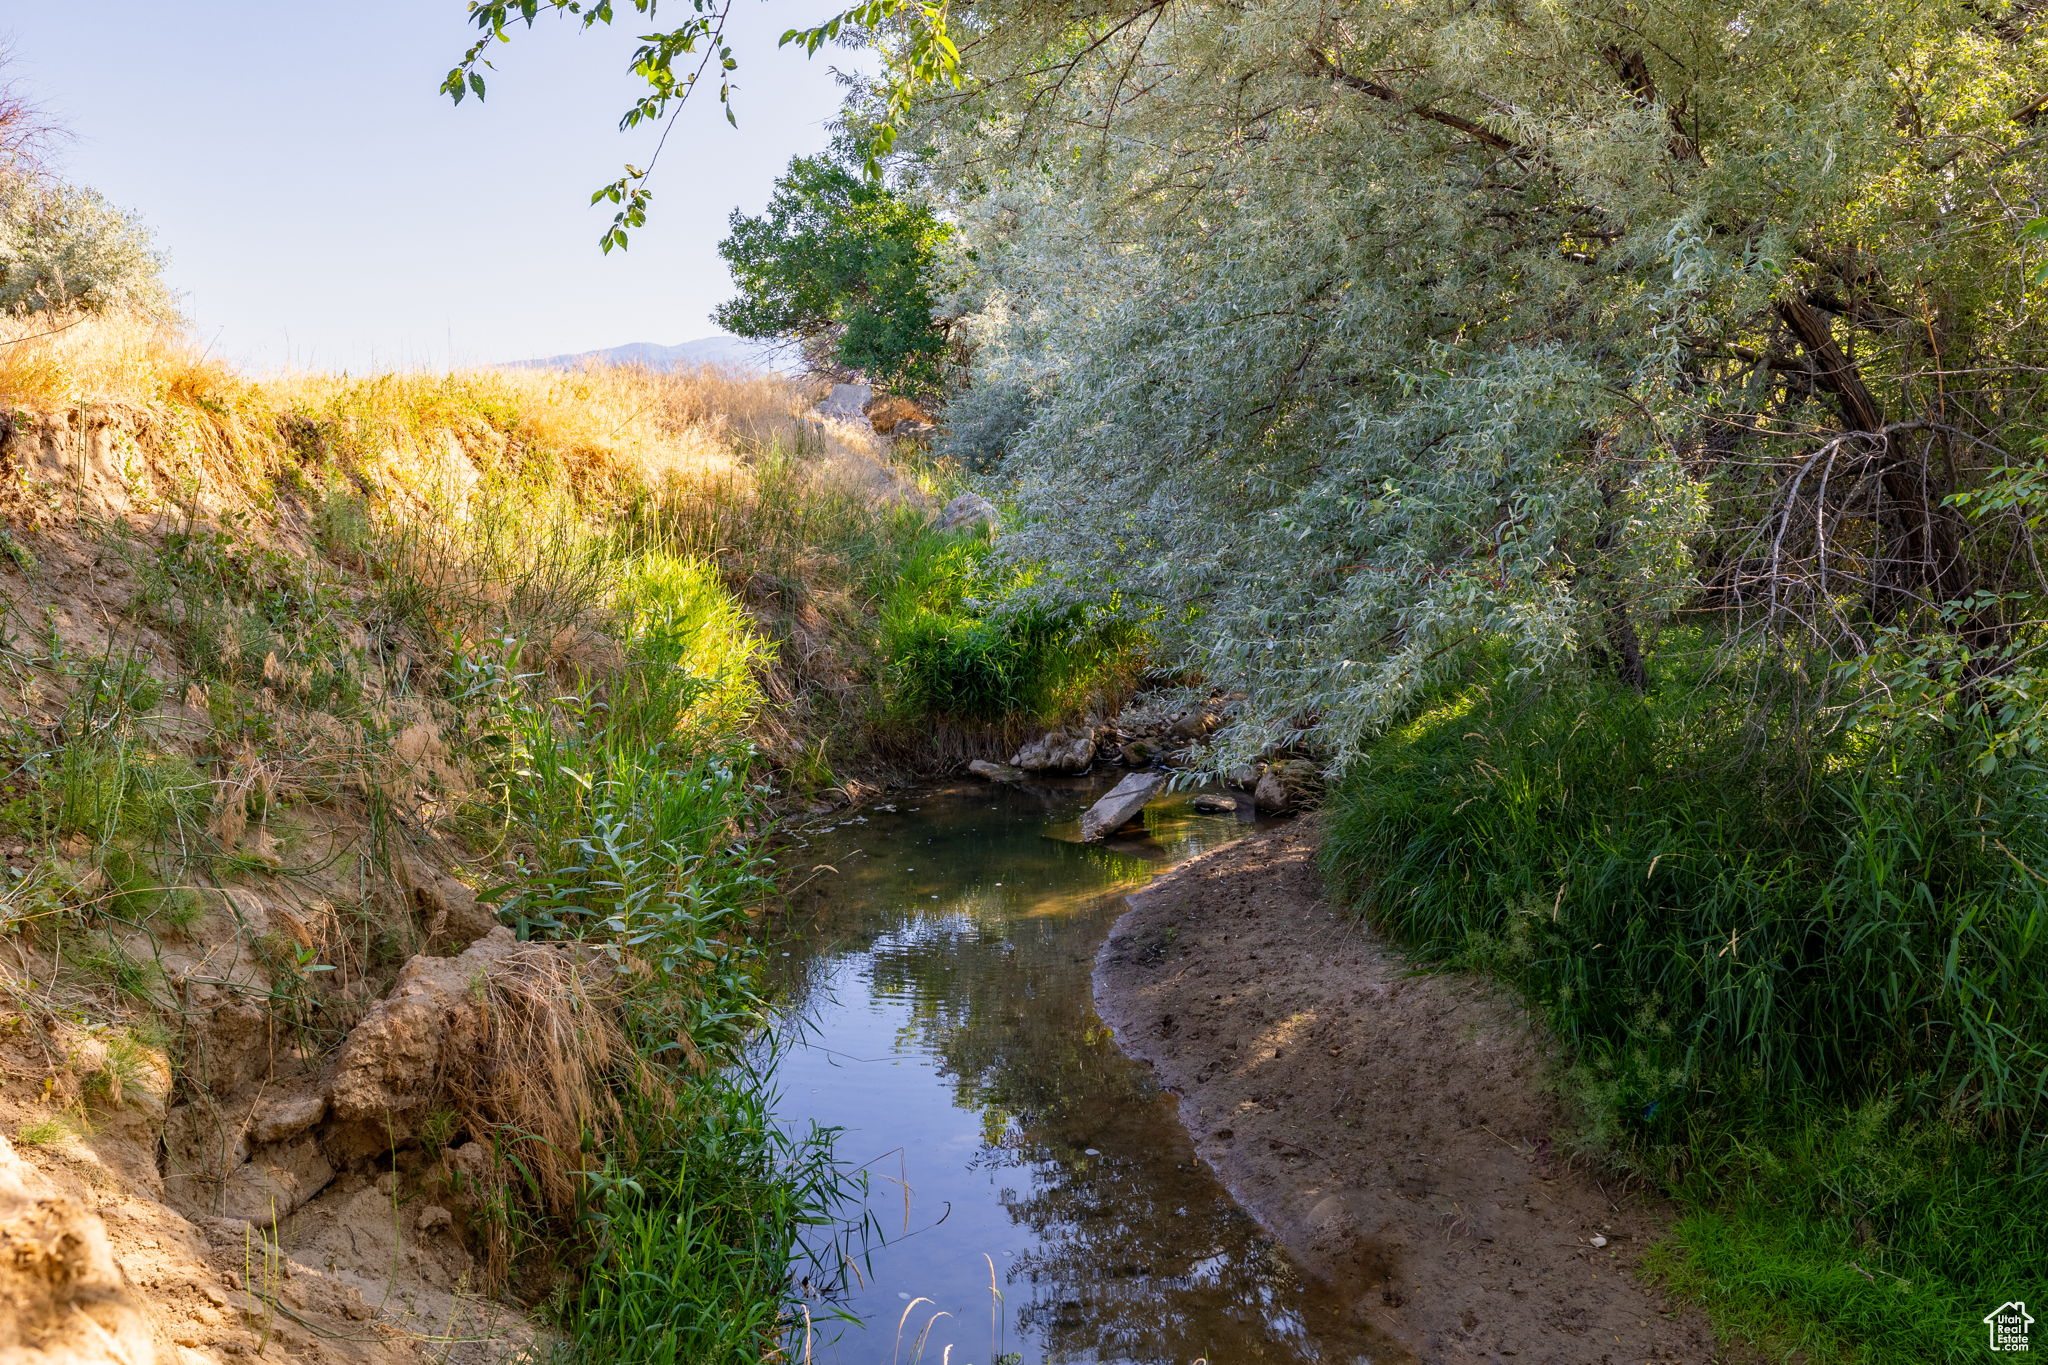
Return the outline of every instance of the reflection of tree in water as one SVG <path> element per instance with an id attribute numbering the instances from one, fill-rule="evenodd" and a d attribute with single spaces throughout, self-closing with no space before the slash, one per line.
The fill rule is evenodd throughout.
<path id="1" fill-rule="evenodd" d="M 1221 1349 L 1233 1361 L 1311 1359 L 1294 1270 L 1188 1158 L 1167 1174 L 1172 1185 L 1184 1186 L 1189 1198 L 1175 1201 L 1159 1170 L 1176 1154 L 1154 1150 L 1133 1158 L 1096 1158 L 1074 1167 L 1040 1166 L 1027 1191 L 1005 1191 L 1004 1204 L 1014 1218 L 1034 1231 L 1039 1245 L 1016 1260 L 1009 1290 L 1019 1328 L 1038 1338 L 1053 1360 L 1189 1361 Z"/>
<path id="2" fill-rule="evenodd" d="M 1200 1166 L 1165 1097 L 1118 1052 L 1108 1029 L 1095 1021 L 1089 990 L 1093 948 L 1122 903 L 1112 900 L 1065 913 L 1038 914 L 1026 906 L 969 905 L 910 926 L 877 945 L 871 962 L 877 991 L 909 1003 L 914 1040 L 939 1057 L 963 1107 L 980 1112 L 985 1145 L 977 1163 L 1015 1166 L 1022 1184 L 1003 1192 L 1003 1206 L 1038 1242 L 1010 1266 L 1006 1293 L 1018 1327 L 1039 1340 L 1050 1360 L 1191 1360 L 1228 1339 L 1234 1359 L 1302 1359 L 1307 1346 L 1294 1272 Z"/>
<path id="3" fill-rule="evenodd" d="M 865 950 L 870 988 L 909 1011 L 897 1046 L 935 1057 L 961 1108 L 978 1114 L 982 1145 L 972 1164 L 1014 1171 L 1001 1205 L 1035 1243 L 1007 1265 L 1004 1292 L 1013 1322 L 1053 1361 L 1305 1360 L 1349 1336 L 1316 1292 L 1301 1292 L 1291 1269 L 1199 1164 L 1166 1098 L 1124 1057 L 1093 1013 L 1090 979 L 1094 949 L 1123 905 L 1116 892 L 1144 882 L 1162 845 L 1181 855 L 1233 833 L 1227 826 L 1160 819 L 1153 851 L 1061 843 L 1040 836 L 1048 800 L 1067 818 L 1078 808 L 1077 797 L 1007 790 L 928 802 L 924 812 L 845 832 L 845 844 L 821 840 L 803 856 L 839 868 L 794 908 L 799 922 L 816 924 L 815 955 L 792 961 L 791 996 L 804 1001 L 835 959 Z"/>

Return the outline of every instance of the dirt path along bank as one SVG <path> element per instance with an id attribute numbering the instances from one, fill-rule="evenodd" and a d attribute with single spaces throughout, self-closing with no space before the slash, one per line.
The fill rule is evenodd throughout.
<path id="1" fill-rule="evenodd" d="M 1705 1364 L 1718 1358 L 1709 1329 L 1695 1312 L 1678 1312 L 1633 1273 L 1643 1249 L 1658 1233 L 1657 1212 L 1555 1154 L 1551 1143 L 1562 1116 L 1542 1085 L 1543 1045 L 1522 1011 L 1493 985 L 1462 975 L 1414 975 L 1397 953 L 1329 907 L 1313 864 L 1314 827 L 1305 823 L 1259 834 L 1182 866 L 1133 897 L 1094 968 L 1098 1008 L 1127 1052 L 1151 1065 L 1179 1102 L 1200 1154 L 1307 1269 L 1355 1295 L 1354 1312 L 1432 1365 L 1512 1361 L 1519 1365 Z"/>

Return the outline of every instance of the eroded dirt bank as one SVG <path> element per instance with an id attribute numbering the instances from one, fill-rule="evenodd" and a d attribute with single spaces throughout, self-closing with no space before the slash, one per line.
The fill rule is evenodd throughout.
<path id="1" fill-rule="evenodd" d="M 1542 1086 L 1543 1044 L 1517 1007 L 1485 982 L 1452 975 L 1415 976 L 1391 948 L 1332 912 L 1313 864 L 1314 828 L 1305 823 L 1257 835 L 1184 865 L 1135 896 L 1095 963 L 1097 1006 L 1127 1052 L 1152 1065 L 1179 1105 L 1202 1157 L 1308 1269 L 1355 1294 L 1355 1314 L 1406 1345 L 1426 1365 L 1508 1360 L 1578 1365 L 1718 1360 L 1710 1332 L 1696 1313 L 1677 1311 L 1633 1272 L 1657 1228 L 1657 1211 L 1562 1158 L 1551 1145 L 1562 1116 Z"/>

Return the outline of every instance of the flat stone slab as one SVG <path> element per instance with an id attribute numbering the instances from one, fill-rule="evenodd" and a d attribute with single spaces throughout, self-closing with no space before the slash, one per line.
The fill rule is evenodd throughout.
<path id="1" fill-rule="evenodd" d="M 1136 818 L 1166 781 L 1166 775 L 1161 773 L 1133 773 L 1123 779 L 1084 814 L 1081 823 L 1081 836 L 1084 841 L 1095 841 L 1103 838 Z"/>

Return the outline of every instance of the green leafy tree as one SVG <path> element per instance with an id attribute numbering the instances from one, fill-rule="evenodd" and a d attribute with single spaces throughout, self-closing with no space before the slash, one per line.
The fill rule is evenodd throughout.
<path id="1" fill-rule="evenodd" d="M 1782 657 L 1817 702 L 1866 677 L 1901 710 L 1991 723 L 2005 752 L 2048 749 L 2037 697 L 2048 694 L 2048 582 L 2037 531 L 2048 505 L 2031 441 L 2048 425 L 2043 124 L 2048 108 L 2048 14 L 2034 4 L 1896 0 L 1586 5 L 1129 2 L 1074 10 L 1042 0 L 983 0 L 960 25 L 959 89 L 931 90 L 902 133 L 964 248 L 958 331 L 972 347 L 975 383 L 948 411 L 954 430 L 996 428 L 1021 512 L 1004 537 L 1014 552 L 1061 567 L 1080 596 L 1105 581 L 1162 610 L 1162 643 L 1179 664 L 1250 698 L 1215 759 L 1226 766 L 1302 736 L 1341 768 L 1438 685 L 1498 649 L 1535 675 L 1590 663 L 1637 687 L 1673 620 L 1711 620 L 1746 666 Z"/>
<path id="2" fill-rule="evenodd" d="M 761 339 L 797 339 L 810 354 L 866 375 L 893 391 L 929 397 L 943 386 L 949 352 L 950 321 L 934 315 L 934 289 L 941 253 L 953 230 L 925 206 L 885 184 L 863 175 L 844 145 L 831 155 L 793 158 L 762 216 L 751 217 L 735 212 L 720 250 L 739 285 L 739 295 L 716 309 L 715 321 L 738 335 Z"/>

